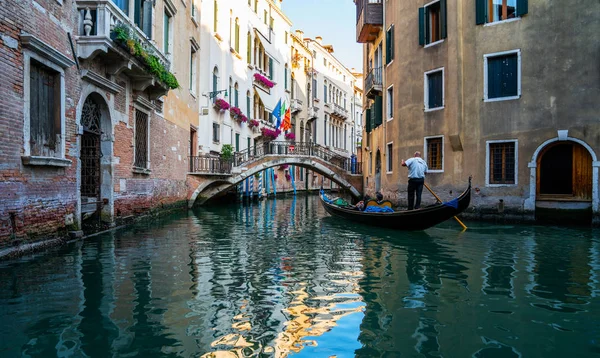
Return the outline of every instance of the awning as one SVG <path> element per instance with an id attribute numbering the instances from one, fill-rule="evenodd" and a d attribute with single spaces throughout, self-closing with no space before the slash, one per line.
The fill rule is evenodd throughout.
<path id="1" fill-rule="evenodd" d="M 284 62 L 283 58 L 276 48 L 259 30 L 255 28 L 255 32 L 260 41 L 264 48 L 266 53 L 270 57 L 276 62 L 280 64 L 283 64 Z"/>
<path id="2" fill-rule="evenodd" d="M 267 111 L 272 112 L 273 110 L 277 104 L 278 99 L 273 95 L 268 94 L 257 88 L 254 92 L 259 94 L 260 99 L 264 106 Z"/>

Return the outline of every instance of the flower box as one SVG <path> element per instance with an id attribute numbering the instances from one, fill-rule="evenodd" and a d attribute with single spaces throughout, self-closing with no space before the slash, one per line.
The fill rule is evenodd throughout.
<path id="1" fill-rule="evenodd" d="M 230 113 L 231 117 L 238 121 L 238 122 L 243 123 L 247 122 L 248 118 L 243 114 L 240 108 L 236 107 L 231 107 L 230 109 Z"/>
<path id="2" fill-rule="evenodd" d="M 291 133 L 286 133 L 285 135 L 285 139 L 292 141 L 294 141 L 296 139 L 295 134 L 290 132 Z"/>
<path id="3" fill-rule="evenodd" d="M 223 99 L 220 99 L 220 98 L 215 101 L 214 106 L 217 110 L 219 110 L 223 111 L 227 110 L 231 107 L 229 103 Z"/>
<path id="4" fill-rule="evenodd" d="M 255 119 L 251 119 L 248 123 L 249 128 L 254 129 L 252 128 L 257 128 L 259 125 L 259 121 Z"/>
<path id="5" fill-rule="evenodd" d="M 273 140 L 277 138 L 281 133 L 280 129 L 272 130 L 268 128 L 265 127 L 261 128 L 261 129 L 262 136 L 267 140 Z"/>
<path id="6" fill-rule="evenodd" d="M 255 73 L 254 76 L 254 80 L 257 82 L 270 89 L 270 88 L 274 87 L 274 83 L 266 77 L 262 75 L 259 73 Z"/>

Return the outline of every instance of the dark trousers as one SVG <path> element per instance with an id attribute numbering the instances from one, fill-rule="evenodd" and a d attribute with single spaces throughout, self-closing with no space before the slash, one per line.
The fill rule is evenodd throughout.
<path id="1" fill-rule="evenodd" d="M 409 178 L 408 183 L 408 210 L 416 209 L 420 208 L 422 193 L 424 184 L 424 178 Z M 414 203 L 415 192 L 416 190 L 416 203 Z"/>

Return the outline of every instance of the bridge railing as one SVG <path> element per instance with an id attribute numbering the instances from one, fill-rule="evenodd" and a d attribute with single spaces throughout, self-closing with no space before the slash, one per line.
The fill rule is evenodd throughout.
<path id="1" fill-rule="evenodd" d="M 337 167 L 354 174 L 362 174 L 362 168 L 361 163 L 355 162 L 353 164 L 351 159 L 340 155 L 324 147 L 317 144 L 306 142 L 302 142 L 272 141 L 243 150 L 234 154 L 233 165 L 237 167 L 261 158 L 267 155 L 292 155 L 315 156 Z"/>
<path id="2" fill-rule="evenodd" d="M 232 159 L 222 159 L 221 157 L 213 155 L 202 155 L 198 156 L 189 156 L 189 164 L 190 166 L 189 171 L 192 173 L 213 174 L 217 174 L 226 175 L 231 174 L 233 163 Z"/>

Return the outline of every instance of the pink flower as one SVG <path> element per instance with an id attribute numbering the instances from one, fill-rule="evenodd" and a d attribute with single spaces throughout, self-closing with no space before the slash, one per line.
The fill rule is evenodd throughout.
<path id="1" fill-rule="evenodd" d="M 218 109 L 223 111 L 228 109 L 231 107 L 229 103 L 228 102 L 220 98 L 216 100 L 214 106 Z"/>
<path id="2" fill-rule="evenodd" d="M 295 140 L 296 136 L 295 138 L 295 134 L 290 132 L 291 133 L 287 133 L 285 136 L 285 138 L 292 141 Z"/>
<path id="3" fill-rule="evenodd" d="M 282 132 L 278 129 L 276 130 L 272 130 L 268 128 L 264 127 L 262 128 L 261 129 L 262 135 L 267 139 L 273 140 L 277 138 L 280 134 Z"/>
<path id="4" fill-rule="evenodd" d="M 289 181 L 291 180 L 291 177 L 289 173 L 286 173 L 285 176 L 286 180 Z"/>
<path id="5" fill-rule="evenodd" d="M 248 124 L 250 128 L 258 127 L 259 125 L 259 121 L 254 119 L 251 119 Z"/>
<path id="6" fill-rule="evenodd" d="M 269 88 L 272 88 L 274 85 L 274 83 L 264 76 L 259 73 L 255 73 L 254 75 L 254 79 L 258 82 L 262 83 L 265 86 Z"/>

